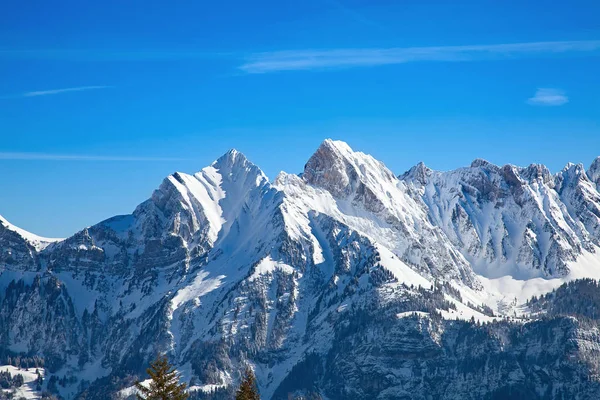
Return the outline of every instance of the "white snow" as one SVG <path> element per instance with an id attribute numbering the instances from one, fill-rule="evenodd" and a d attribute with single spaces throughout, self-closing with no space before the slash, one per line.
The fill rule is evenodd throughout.
<path id="1" fill-rule="evenodd" d="M 259 262 L 256 266 L 254 272 L 247 280 L 252 281 L 261 275 L 273 273 L 277 269 L 281 270 L 289 274 L 291 274 L 295 271 L 294 268 L 282 262 L 273 260 L 270 255 Z"/>
<path id="2" fill-rule="evenodd" d="M 36 368 L 22 369 L 9 365 L 0 366 L 0 371 L 5 372 L 9 372 L 13 377 L 18 374 L 22 375 L 24 379 L 24 383 L 21 387 L 14 389 L 14 398 L 17 399 L 23 398 L 28 399 L 41 399 L 41 393 L 36 390 L 36 381 L 38 377 L 35 372 Z M 43 378 L 46 371 L 42 368 L 38 368 L 40 374 Z M 12 391 L 12 389 L 2 389 L 3 392 L 8 393 Z"/>
<path id="3" fill-rule="evenodd" d="M 457 300 L 447 295 L 446 294 L 445 298 L 456 306 L 457 310 L 440 310 L 443 318 L 451 320 L 457 319 L 462 320 L 473 320 L 481 322 L 490 322 L 494 321 L 498 319 L 497 317 L 491 317 L 481 313 L 471 308 Z"/>
<path id="4" fill-rule="evenodd" d="M 218 202 L 225 197 L 225 193 L 221 186 L 222 182 L 222 178 L 218 171 L 212 166 L 205 168 L 200 172 L 192 176 L 182 173 L 177 174 L 184 182 L 183 184 L 172 176 L 169 177 L 171 183 L 177 187 L 186 202 L 185 207 L 193 211 L 192 214 L 195 218 L 194 223 L 197 230 L 200 226 L 200 222 L 195 215 L 201 212 L 208 221 L 209 232 L 208 237 L 214 243 L 222 226 L 225 221 L 223 217 L 223 212 Z M 195 207 L 196 202 L 200 204 L 202 209 L 200 211 Z M 193 202 L 190 197 L 192 197 L 197 201 Z"/>
<path id="5" fill-rule="evenodd" d="M 522 315 L 527 311 L 523 309 L 522 305 L 533 296 L 539 296 L 555 289 L 567 282 L 572 280 L 584 278 L 591 278 L 600 280 L 600 249 L 597 247 L 595 253 L 585 251 L 580 255 L 576 261 L 569 263 L 569 273 L 563 277 L 547 279 L 542 278 L 518 279 L 508 275 L 498 278 L 491 279 L 480 276 L 480 280 L 484 288 L 481 292 L 476 293 L 473 299 L 478 298 L 493 309 L 509 315 L 513 314 Z M 469 289 L 463 289 L 465 294 Z"/>
<path id="6" fill-rule="evenodd" d="M 416 314 L 417 315 L 420 317 L 425 317 L 429 316 L 429 313 L 420 311 L 408 311 L 406 312 L 402 312 L 397 314 L 397 318 L 402 318 L 411 317 Z"/>
<path id="7" fill-rule="evenodd" d="M 119 391 L 118 396 L 118 398 L 124 399 L 129 397 L 131 396 L 135 396 L 138 392 L 138 391 L 135 385 L 131 386 L 123 389 Z M 139 382 L 142 386 L 147 387 L 151 384 L 151 379 L 146 379 L 146 380 Z"/>
<path id="8" fill-rule="evenodd" d="M 428 289 L 432 286 L 431 282 L 416 272 L 416 271 L 409 267 L 388 249 L 380 245 L 375 245 L 381 257 L 381 264 L 392 273 L 398 281 L 398 283 L 403 283 L 407 285 L 421 286 Z"/>
<path id="9" fill-rule="evenodd" d="M 225 277 L 225 275 L 221 275 L 214 278 L 208 278 L 209 274 L 204 271 L 200 271 L 192 283 L 179 290 L 172 300 L 173 307 L 177 308 L 182 304 L 195 298 L 199 298 L 221 286 L 221 282 Z"/>
<path id="10" fill-rule="evenodd" d="M 29 243 L 38 251 L 40 251 L 47 247 L 50 244 L 64 240 L 63 238 L 50 238 L 42 237 L 27 231 L 16 226 L 7 221 L 5 218 L 0 215 L 0 223 L 6 228 L 17 233 L 22 237 Z"/>

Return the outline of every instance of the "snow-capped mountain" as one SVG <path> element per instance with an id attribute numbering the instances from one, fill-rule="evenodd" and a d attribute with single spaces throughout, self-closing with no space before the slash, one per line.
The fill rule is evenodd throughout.
<path id="1" fill-rule="evenodd" d="M 563 314 L 580 312 L 573 302 L 555 312 L 560 296 L 525 305 L 527 298 L 547 292 L 574 278 L 600 276 L 600 194 L 598 190 L 600 158 L 586 172 L 581 165 L 570 165 L 556 175 L 539 165 L 522 168 L 511 166 L 497 167 L 480 159 L 457 171 L 435 172 L 420 164 L 398 177 L 372 156 L 354 151 L 343 142 L 325 140 L 299 175 L 282 173 L 272 182 L 240 152 L 232 150 L 196 174 L 175 173 L 166 178 L 154 193 L 131 214 L 111 218 L 63 240 L 41 239 L 0 220 L 0 355 L 44 357 L 47 380 L 45 386 L 67 399 L 105 399 L 128 387 L 158 352 L 166 352 L 190 385 L 193 398 L 229 398 L 247 364 L 255 370 L 263 398 L 286 399 L 290 394 L 328 398 L 500 398 L 504 395 L 527 398 L 599 394 L 600 333 L 595 325 Z"/>
<path id="2" fill-rule="evenodd" d="M 430 277 L 442 277 L 461 280 L 468 284 L 476 284 L 472 273 L 465 260 L 449 242 L 446 236 L 428 221 L 426 208 L 418 201 L 412 198 L 404 183 L 397 178 L 379 161 L 368 155 L 353 151 L 346 143 L 326 140 L 309 160 L 301 177 L 305 184 L 304 191 L 311 193 L 312 197 L 326 197 L 306 206 L 317 210 L 321 204 L 335 205 L 335 209 L 322 210 L 329 215 L 334 215 L 349 226 L 388 248 L 406 262 L 423 271 Z M 286 185 L 281 185 L 282 190 L 286 193 Z M 287 181 L 293 185 L 294 181 L 291 179 Z M 307 197 L 303 193 L 299 199 Z"/>
<path id="3" fill-rule="evenodd" d="M 527 279 L 540 276 L 547 278 L 563 276 L 569 273 L 569 263 L 575 262 L 584 251 L 595 252 L 600 242 L 600 194 L 581 164 L 569 164 L 560 172 L 554 175 L 543 165 L 534 165 L 524 168 L 507 165 L 500 167 L 483 160 L 476 160 L 468 167 L 448 172 L 431 171 L 422 163 L 400 176 L 427 206 L 429 219 L 440 228 L 467 259 L 476 273 L 491 278 L 509 275 L 519 279 Z M 590 170 L 593 177 L 594 164 Z"/>

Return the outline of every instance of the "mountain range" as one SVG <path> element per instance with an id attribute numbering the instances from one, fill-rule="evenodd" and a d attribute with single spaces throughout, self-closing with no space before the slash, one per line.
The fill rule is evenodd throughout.
<path id="1" fill-rule="evenodd" d="M 247 365 L 254 370 L 263 399 L 286 399 L 290 396 L 330 399 L 403 399 L 598 398 L 600 394 L 600 332 L 596 310 L 600 303 L 600 290 L 593 279 L 600 278 L 600 156 L 587 169 L 581 164 L 570 164 L 557 174 L 536 163 L 526 167 L 498 166 L 477 158 L 470 166 L 447 172 L 434 171 L 421 163 L 399 176 L 369 155 L 354 151 L 344 142 L 325 140 L 310 158 L 301 174 L 281 173 L 272 181 L 243 155 L 233 149 L 196 174 L 173 173 L 132 214 L 112 217 L 64 239 L 46 239 L 22 230 L 0 217 L 0 357 L 43 357 L 47 376 L 62 380 L 51 389 L 67 400 L 126 398 L 136 378 L 143 378 L 146 366 L 158 353 L 165 352 L 189 385 L 192 398 L 229 399 Z"/>

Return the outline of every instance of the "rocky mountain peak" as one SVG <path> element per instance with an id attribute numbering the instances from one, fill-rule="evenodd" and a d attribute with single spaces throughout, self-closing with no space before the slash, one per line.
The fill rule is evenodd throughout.
<path id="1" fill-rule="evenodd" d="M 591 181 L 594 182 L 599 189 L 600 191 L 600 157 L 597 157 L 592 163 L 587 173 L 588 176 Z"/>
<path id="2" fill-rule="evenodd" d="M 582 182 L 588 182 L 588 185 L 590 180 L 587 175 L 584 166 L 580 163 L 576 164 L 572 163 L 568 163 L 557 175 L 556 182 L 557 180 L 557 189 L 560 193 L 565 187 L 569 186 L 573 187 L 578 185 Z"/>
<path id="3" fill-rule="evenodd" d="M 205 243 L 212 245 L 224 227 L 228 228 L 242 209 L 250 204 L 259 202 L 260 194 L 271 189 L 268 179 L 261 169 L 251 162 L 239 151 L 232 149 L 208 166 L 193 175 L 177 172 L 167 177 L 148 201 L 141 204 L 134 213 L 147 237 L 161 237 L 165 232 L 182 237 L 186 243 L 198 243 L 205 248 Z"/>
<path id="4" fill-rule="evenodd" d="M 484 159 L 480 158 L 477 158 L 471 162 L 470 167 L 473 168 L 481 168 L 494 170 L 498 170 L 500 168 L 499 167 L 492 163 Z"/>
<path id="5" fill-rule="evenodd" d="M 519 169 L 513 165 L 508 164 L 503 166 L 500 170 L 500 174 L 505 182 L 510 186 L 519 186 L 523 184 L 519 173 Z"/>
<path id="6" fill-rule="evenodd" d="M 342 197 L 349 194 L 350 183 L 358 178 L 357 173 L 348 158 L 351 153 L 350 148 L 341 144 L 343 143 L 327 139 L 319 147 L 306 164 L 302 176 L 305 181 L 315 186 L 321 187 L 327 190 L 335 196 Z"/>
<path id="7" fill-rule="evenodd" d="M 302 178 L 308 183 L 326 190 L 336 197 L 346 197 L 365 186 L 370 187 L 379 186 L 382 182 L 391 183 L 398 181 L 393 173 L 380 162 L 369 155 L 359 152 L 355 152 L 344 142 L 327 139 L 320 146 L 306 164 Z"/>
<path id="8" fill-rule="evenodd" d="M 433 170 L 426 166 L 423 162 L 419 162 L 418 164 L 412 167 L 398 178 L 402 180 L 407 181 L 416 182 L 422 185 L 426 184 L 430 175 L 433 173 Z"/>
<path id="9" fill-rule="evenodd" d="M 585 168 L 582 163 L 574 163 L 569 162 L 565 166 L 561 171 L 560 173 L 564 175 L 565 174 L 576 177 L 587 174 L 586 173 Z"/>
<path id="10" fill-rule="evenodd" d="M 244 154 L 235 149 L 231 149 L 222 156 L 212 163 L 210 167 L 205 168 L 195 175 L 202 174 L 206 175 L 210 174 L 213 169 L 219 173 L 224 181 L 229 181 L 233 182 L 246 181 L 259 185 L 263 185 L 268 183 L 268 179 L 262 170 L 257 166 L 248 160 Z"/>
<path id="11" fill-rule="evenodd" d="M 553 177 L 549 169 L 545 165 L 539 164 L 532 164 L 525 168 L 522 168 L 520 172 L 520 176 L 530 182 L 536 181 L 540 181 L 544 184 L 552 184 Z"/>
<path id="12" fill-rule="evenodd" d="M 230 149 L 220 157 L 214 161 L 213 165 L 218 165 L 222 167 L 227 166 L 242 165 L 251 164 L 244 154 L 235 149 Z"/>

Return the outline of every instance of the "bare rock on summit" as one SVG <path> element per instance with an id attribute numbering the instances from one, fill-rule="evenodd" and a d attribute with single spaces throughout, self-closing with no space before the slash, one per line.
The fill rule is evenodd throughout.
<path id="1" fill-rule="evenodd" d="M 595 184 L 599 191 L 600 189 L 600 157 L 597 157 L 592 163 L 587 173 L 590 180 Z"/>

